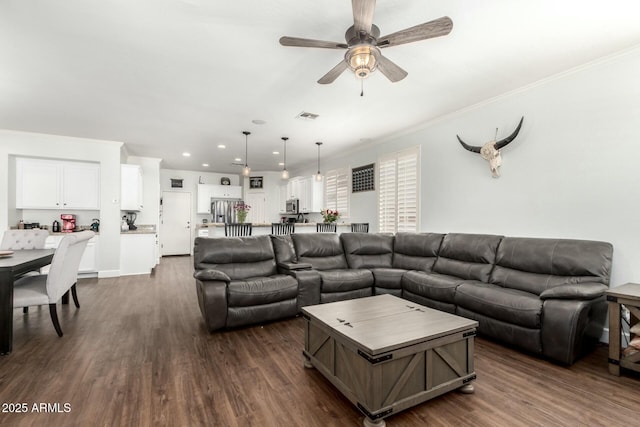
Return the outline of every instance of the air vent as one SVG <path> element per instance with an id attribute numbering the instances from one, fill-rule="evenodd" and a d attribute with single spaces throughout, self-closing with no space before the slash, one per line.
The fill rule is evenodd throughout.
<path id="1" fill-rule="evenodd" d="M 317 114 L 311 113 L 303 111 L 303 112 L 296 116 L 296 118 L 304 120 L 314 120 L 318 118 L 320 116 Z"/>

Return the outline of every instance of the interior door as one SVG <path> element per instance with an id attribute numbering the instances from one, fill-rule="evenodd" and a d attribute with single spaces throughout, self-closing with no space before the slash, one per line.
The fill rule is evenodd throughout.
<path id="1" fill-rule="evenodd" d="M 256 193 L 247 193 L 245 203 L 249 205 L 251 208 L 247 217 L 247 222 L 256 223 L 266 223 L 266 200 L 264 192 L 260 192 Z"/>
<path id="2" fill-rule="evenodd" d="M 185 192 L 170 192 L 164 191 L 162 195 L 160 239 L 162 256 L 169 255 L 189 255 L 191 252 L 192 241 L 191 234 L 191 193 Z"/>

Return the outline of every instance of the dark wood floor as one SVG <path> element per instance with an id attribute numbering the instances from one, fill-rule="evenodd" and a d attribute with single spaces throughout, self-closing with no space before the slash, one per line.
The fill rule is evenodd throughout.
<path id="1" fill-rule="evenodd" d="M 58 338 L 51 324 L 47 308 L 34 309 L 27 315 L 16 309 L 14 316 L 14 352 L 0 359 L 0 401 L 6 411 L 9 403 L 27 403 L 29 414 L 0 412 L 0 426 L 97 426 L 361 426 L 362 415 L 316 371 L 303 368 L 301 351 L 303 344 L 302 319 L 296 318 L 259 326 L 212 334 L 206 332 L 198 310 L 190 257 L 164 258 L 153 276 L 134 276 L 111 279 L 86 279 L 79 282 L 80 310 L 72 305 L 58 309 L 64 337 Z M 640 379 L 630 373 L 617 378 L 608 374 L 606 347 L 602 347 L 570 368 L 558 366 L 480 338 L 476 342 L 476 393 L 469 396 L 453 392 L 387 419 L 388 426 L 578 426 L 635 426 L 640 412 Z M 41 403 L 71 405 L 68 413 L 32 413 L 33 405 Z"/>

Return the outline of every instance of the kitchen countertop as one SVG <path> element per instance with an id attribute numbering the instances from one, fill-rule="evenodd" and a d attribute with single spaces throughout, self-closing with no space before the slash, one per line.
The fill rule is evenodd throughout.
<path id="1" fill-rule="evenodd" d="M 156 226 L 154 225 L 140 224 L 142 225 L 137 225 L 137 229 L 135 230 L 121 231 L 122 236 L 123 235 L 130 234 L 155 234 L 156 232 Z"/>
<path id="2" fill-rule="evenodd" d="M 209 223 L 205 224 L 197 224 L 196 229 L 216 227 L 224 227 L 224 223 Z M 316 227 L 317 222 L 310 222 L 308 223 L 295 223 L 295 227 Z M 252 227 L 271 227 L 272 223 L 252 223 Z M 345 223 L 337 223 L 337 226 L 349 226 L 352 224 L 344 222 Z"/>

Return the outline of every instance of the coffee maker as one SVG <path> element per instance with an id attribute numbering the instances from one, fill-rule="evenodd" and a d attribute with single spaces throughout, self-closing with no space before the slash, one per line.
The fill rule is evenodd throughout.
<path id="1" fill-rule="evenodd" d="M 126 217 L 126 221 L 129 227 L 129 230 L 135 230 L 138 228 L 134 225 L 137 218 L 137 214 L 134 212 L 127 212 Z"/>
<path id="2" fill-rule="evenodd" d="M 61 214 L 60 218 L 61 218 L 63 224 L 62 225 L 62 232 L 71 232 L 75 231 L 76 225 L 76 216 L 73 214 Z"/>

